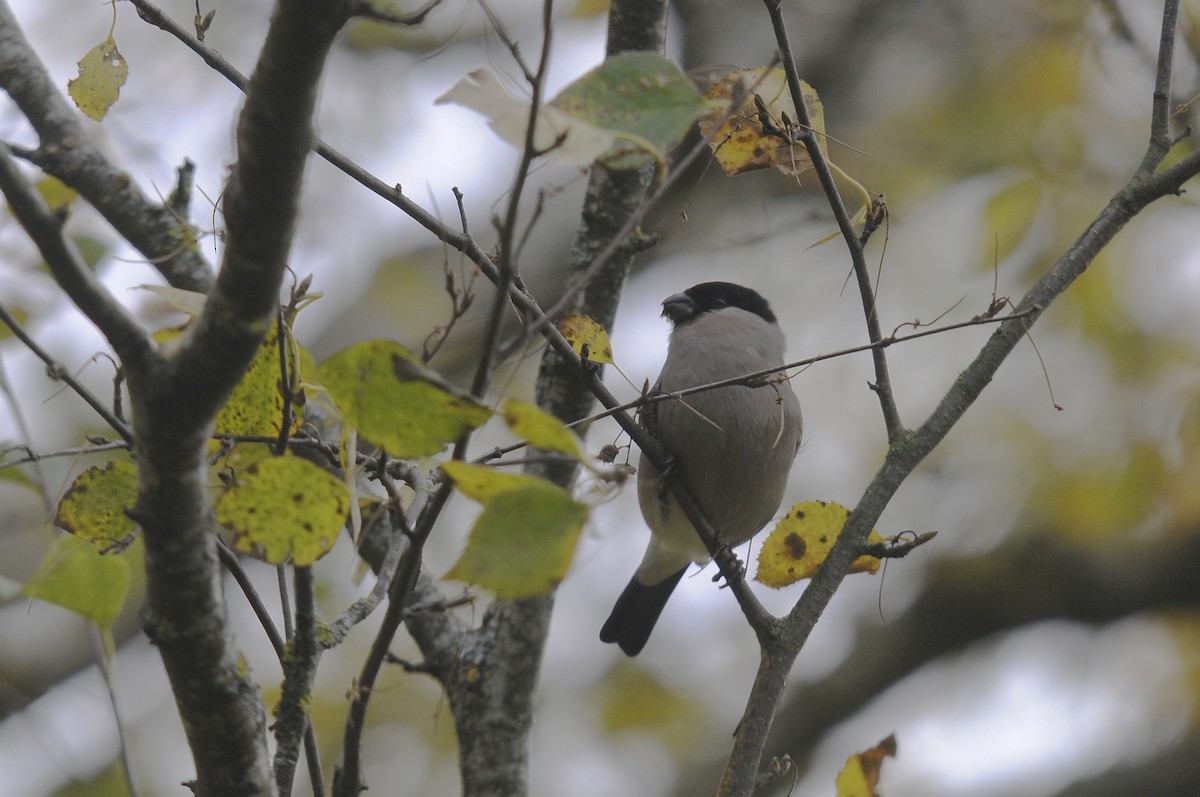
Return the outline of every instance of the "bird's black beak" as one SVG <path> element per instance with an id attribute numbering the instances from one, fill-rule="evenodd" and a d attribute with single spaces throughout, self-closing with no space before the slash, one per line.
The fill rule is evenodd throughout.
<path id="1" fill-rule="evenodd" d="M 690 319 L 696 315 L 697 308 L 694 300 L 685 293 L 677 293 L 666 298 L 662 304 L 662 315 L 670 319 L 673 325 L 677 325 Z"/>

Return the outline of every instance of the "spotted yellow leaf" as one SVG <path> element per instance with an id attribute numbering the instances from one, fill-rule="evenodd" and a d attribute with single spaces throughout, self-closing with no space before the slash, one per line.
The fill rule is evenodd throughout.
<path id="1" fill-rule="evenodd" d="M 235 547 L 240 551 L 255 555 L 273 564 L 291 563 L 297 566 L 311 565 L 332 548 L 350 510 L 350 496 L 341 480 L 310 462 L 290 455 L 258 461 L 236 474 L 232 483 L 219 499 L 215 509 L 217 522 L 233 530 Z"/>
<path id="2" fill-rule="evenodd" d="M 611 344 L 604 327 L 587 316 L 573 315 L 565 318 L 558 324 L 558 328 L 577 354 L 583 359 L 604 364 L 613 364 L 613 358 Z"/>
<path id="3" fill-rule="evenodd" d="M 793 142 L 798 115 L 790 94 L 784 69 L 760 67 L 730 72 L 715 84 L 704 96 L 714 103 L 700 121 L 700 131 L 706 137 L 718 163 L 727 174 L 734 175 L 759 169 L 774 167 L 791 176 L 797 176 L 812 166 L 804 145 Z M 822 102 L 814 89 L 802 80 L 801 89 L 820 146 L 824 149 L 824 119 Z M 740 97 L 740 105 L 730 114 L 731 104 Z"/>
<path id="4" fill-rule="evenodd" d="M 771 532 L 760 549 L 755 579 L 767 586 L 780 588 L 813 576 L 828 554 L 849 515 L 848 508 L 835 503 L 822 501 L 809 501 L 796 504 Z M 879 559 L 866 555 L 858 557 L 850 572 L 876 572 L 879 567 Z M 868 543 L 880 543 L 885 540 L 873 529 L 868 536 Z"/>
<path id="5" fill-rule="evenodd" d="M 114 543 L 127 539 L 136 529 L 138 524 L 125 513 L 133 508 L 137 494 L 137 469 L 132 463 L 115 461 L 90 468 L 79 475 L 67 490 L 59 504 L 55 520 L 56 525 L 83 539 L 99 543 Z"/>

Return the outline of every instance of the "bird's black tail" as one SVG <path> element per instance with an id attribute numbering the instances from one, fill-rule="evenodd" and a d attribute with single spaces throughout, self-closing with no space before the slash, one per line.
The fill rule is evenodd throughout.
<path id="1" fill-rule="evenodd" d="M 616 643 L 627 656 L 635 656 L 642 650 L 673 591 L 688 568 L 684 567 L 658 584 L 648 586 L 640 583 L 635 575 L 631 580 L 618 599 L 608 619 L 600 631 L 600 640 L 607 643 Z"/>

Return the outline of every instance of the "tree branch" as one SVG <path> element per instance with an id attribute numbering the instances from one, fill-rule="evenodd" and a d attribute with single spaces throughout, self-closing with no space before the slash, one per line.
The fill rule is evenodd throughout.
<path id="1" fill-rule="evenodd" d="M 65 368 L 38 344 L 23 328 L 4 306 L 0 304 L 0 319 L 25 346 L 46 365 L 48 373 L 55 379 L 63 381 L 122 437 L 127 446 L 133 442 L 133 434 L 126 424 Z M 35 457 L 30 451 L 30 461 L 36 461 L 42 457 Z M 102 449 L 98 446 L 87 449 L 89 452 Z M 5 464 L 10 465 L 20 464 L 19 461 Z"/>
<path id="2" fill-rule="evenodd" d="M 864 241 L 856 234 L 815 129 L 801 89 L 801 83 L 786 27 L 781 0 L 764 0 L 777 41 L 792 100 L 798 115 L 798 138 L 808 153 L 850 255 L 864 310 L 870 341 L 874 343 L 882 339 L 875 296 L 863 249 Z M 886 356 L 882 349 L 874 349 L 873 356 L 876 380 L 872 387 L 879 399 L 890 443 L 897 443 L 905 433 L 891 386 Z"/>
<path id="3" fill-rule="evenodd" d="M 276 786 L 281 796 L 291 793 L 300 750 L 310 726 L 309 707 L 313 682 L 324 647 L 317 641 L 317 617 L 315 605 L 315 587 L 311 567 L 293 567 L 296 600 L 295 619 L 295 632 L 283 660 L 284 676 L 276 717 L 275 733 L 277 744 L 274 769 Z M 314 782 L 322 782 L 319 776 Z"/>
<path id="4" fill-rule="evenodd" d="M 391 203 L 443 242 L 466 255 L 491 281 L 495 282 L 495 266 L 487 255 L 465 231 L 460 234 L 447 227 L 438 218 L 404 195 L 399 185 L 387 184 L 343 154 L 320 139 L 314 141 L 315 151 L 330 164 L 378 196 Z M 148 0 L 129 0 L 136 6 L 141 17 L 179 40 L 195 52 L 216 71 L 244 92 L 248 80 L 217 51 L 195 37 Z"/>
<path id="5" fill-rule="evenodd" d="M 1155 199 L 1181 191 L 1182 183 L 1200 173 L 1200 158 L 1192 158 L 1192 169 L 1169 169 L 1170 179 L 1154 174 L 1169 148 L 1170 137 L 1152 123 L 1155 134 L 1139 169 L 1070 248 L 1027 293 L 1015 310 L 1029 316 L 1003 322 L 921 427 L 905 439 L 892 440 L 884 463 L 865 491 L 825 562 L 786 619 L 786 634 L 763 651 L 763 659 L 718 792 L 723 795 L 750 795 L 770 724 L 785 684 L 788 670 L 882 512 L 900 485 L 952 428 L 981 393 L 1000 366 L 1044 309 L 1068 288 L 1129 220 Z M 1163 84 L 1162 70 L 1170 71 L 1170 54 L 1160 51 L 1158 84 Z M 1164 19 L 1173 15 L 1178 0 L 1168 0 Z"/>
<path id="6" fill-rule="evenodd" d="M 145 330 L 130 313 L 111 296 L 87 266 L 74 246 L 63 233 L 63 221 L 51 211 L 35 188 L 21 173 L 6 146 L 0 143 L 0 188 L 6 196 L 15 216 L 44 257 L 54 278 L 85 316 L 100 329 L 123 361 L 138 362 L 153 355 L 153 345 Z M 113 427 L 120 433 L 126 428 L 119 420 Z"/>
<path id="7" fill-rule="evenodd" d="M 139 466 L 139 496 L 134 514 L 145 531 L 150 635 L 158 643 L 198 768 L 195 792 L 203 797 L 274 794 L 276 790 L 267 749 L 261 696 L 242 665 L 228 625 L 227 610 L 220 584 L 212 513 L 207 490 L 205 451 L 215 414 L 253 356 L 276 315 L 304 167 L 312 142 L 312 121 L 319 79 L 334 36 L 348 17 L 346 4 L 301 0 L 279 0 L 237 126 L 238 157 L 223 201 L 228 234 L 221 272 L 199 319 L 168 360 L 128 371 Z"/>

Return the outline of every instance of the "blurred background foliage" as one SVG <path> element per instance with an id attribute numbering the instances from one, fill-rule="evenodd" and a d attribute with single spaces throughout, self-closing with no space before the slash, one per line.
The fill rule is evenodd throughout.
<path id="1" fill-rule="evenodd" d="M 1200 577 L 1200 210 L 1190 194 L 1156 204 L 1131 224 L 1043 319 L 959 426 L 897 495 L 879 531 L 939 530 L 936 542 L 874 577 L 854 576 L 843 585 L 799 663 L 769 751 L 797 763 L 800 795 L 828 795 L 844 758 L 895 731 L 899 757 L 884 764 L 882 787 L 887 795 L 1191 795 L 1200 779 Z M 1136 165 L 1145 146 L 1161 4 L 1144 0 L 811 0 L 785 0 L 801 74 L 822 95 L 833 160 L 870 189 L 886 195 L 891 218 L 867 251 L 878 269 L 883 327 L 967 320 L 1004 296 L 1015 300 L 1080 233 Z M 733 600 L 702 575 L 685 579 L 648 650 L 632 661 L 596 641 L 597 630 L 646 540 L 632 493 L 586 483 L 579 490 L 595 508 L 574 568 L 561 587 L 542 678 L 531 756 L 534 795 L 709 794 L 755 668 L 756 649 Z M 616 360 L 636 384 L 656 373 L 668 330 L 656 315 L 661 297 L 707 279 L 739 280 L 766 293 L 783 322 L 794 359 L 864 343 L 862 314 L 838 240 L 812 247 L 835 229 L 821 196 L 775 173 L 728 177 L 696 166 L 645 224 L 661 241 L 641 260 L 613 332 Z M 319 134 L 447 219 L 458 216 L 450 186 L 463 190 L 470 231 L 485 243 L 516 158 L 476 116 L 431 100 L 479 65 L 518 75 L 474 0 L 447 0 L 422 28 L 398 31 L 360 23 L 343 38 L 324 85 Z M 292 266 L 327 295 L 299 318 L 297 331 L 319 359 L 355 340 L 388 335 L 415 349 L 450 314 L 444 274 L 470 279 L 461 261 L 389 206 L 314 159 Z M 112 717 L 82 621 L 54 607 L 10 596 L 0 611 L 0 795 L 122 794 Z M 185 156 L 197 163 L 199 246 L 216 260 L 220 216 L 213 208 L 231 152 L 237 91 L 121 3 L 114 38 L 131 66 L 128 85 L 95 136 L 147 191 L 166 195 Z M 852 505 L 883 456 L 885 437 L 865 354 L 820 364 L 795 377 L 807 428 L 787 500 L 828 499 Z M 371 704 L 367 780 L 390 795 L 456 793 L 453 726 L 435 684 L 395 667 Z M 177 794 L 191 766 L 157 656 L 138 632 L 138 582 L 117 628 L 116 687 L 145 794 Z M 0 294 L 42 344 L 102 396 L 113 390 L 102 343 L 55 288 L 8 217 L 0 223 Z M 701 81 L 735 66 L 768 64 L 775 48 L 764 9 L 743 0 L 676 0 L 671 9 L 672 56 Z M 76 448 L 99 424 L 16 340 L 0 340 L 5 392 L 0 438 L 44 452 Z M 938 336 L 891 349 L 892 376 L 905 422 L 917 425 L 986 338 L 986 327 Z M 545 202 L 520 260 L 525 279 L 545 302 L 556 296 L 584 182 L 578 171 L 545 166 L 534 175 Z M 10 0 L 63 90 L 78 59 L 106 35 L 110 10 L 65 0 Z M 54 534 L 45 502 L 27 486 L 0 482 L 0 576 L 17 585 L 31 577 Z M 70 224 L 104 280 L 156 327 L 175 318 L 137 286 L 154 276 L 90 211 L 76 204 Z M 323 660 L 312 710 L 326 761 L 335 761 L 350 683 L 371 637 L 370 622 Z M 563 0 L 557 8 L 552 92 L 602 59 L 605 3 Z M 245 71 L 252 65 L 270 11 L 268 0 L 218 1 L 207 41 Z M 1176 67 L 1177 126 L 1195 124 L 1200 77 L 1200 2 L 1185 0 Z M 329 615 L 359 594 L 353 552 L 343 543 L 318 565 L 323 609 Z M 231 595 L 239 641 L 269 697 L 279 682 L 278 662 L 240 598 Z M 456 504 L 429 546 L 429 572 L 440 575 L 458 556 L 472 508 Z M 537 2 L 494 0 L 491 4 L 528 57 L 539 45 Z M 75 473 L 104 458 L 80 452 L 22 471 L 56 498 Z M 453 377 L 475 352 L 479 301 L 432 364 Z M 536 346 L 512 362 L 497 397 L 528 397 Z M 0 103 L 0 137 L 25 144 L 35 141 L 9 102 Z M 185 23 L 196 12 L 192 0 L 163 0 L 164 9 Z M 593 449 L 617 439 L 615 427 L 597 423 L 588 440 Z M 799 596 L 795 587 L 762 596 L 779 611 Z M 274 571 L 249 564 L 265 596 L 273 593 Z M 763 793 L 787 794 L 790 774 Z M 476 618 L 485 594 L 461 610 Z"/>

